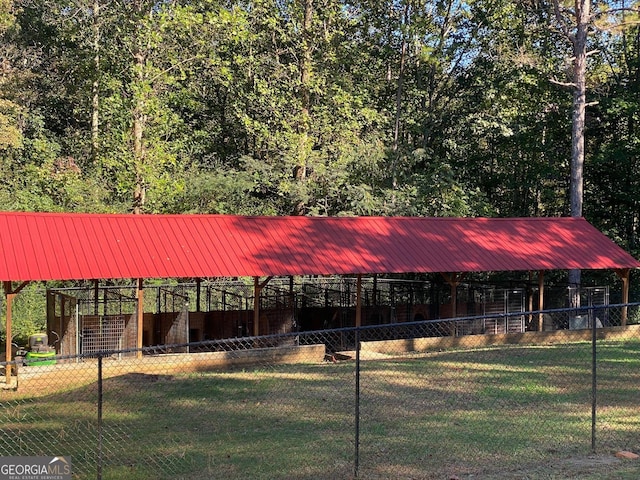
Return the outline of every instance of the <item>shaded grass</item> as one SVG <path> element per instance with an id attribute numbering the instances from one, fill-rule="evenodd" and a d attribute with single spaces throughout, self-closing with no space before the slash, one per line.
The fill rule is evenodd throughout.
<path id="1" fill-rule="evenodd" d="M 361 381 L 359 473 L 361 478 L 443 478 L 454 474 L 461 478 L 597 478 L 638 478 L 638 469 L 633 464 L 615 463 L 585 467 L 568 462 L 554 463 L 549 461 L 588 457 L 591 453 L 591 344 L 573 344 L 547 347 L 518 347 L 440 352 L 362 362 Z M 241 371 L 165 375 L 129 373 L 104 380 L 103 435 L 103 479 L 147 479 L 156 478 L 347 479 L 353 477 L 355 445 L 355 363 L 347 362 L 336 364 L 273 366 Z M 72 456 L 77 479 L 95 478 L 97 458 L 96 422 L 97 386 L 93 383 L 36 398 L 3 397 L 0 421 L 4 440 L 0 440 L 0 455 L 67 455 Z M 599 409 L 597 437 L 598 453 L 607 455 L 619 449 L 640 451 L 640 399 L 636 388 L 640 381 L 640 342 L 599 344 Z"/>

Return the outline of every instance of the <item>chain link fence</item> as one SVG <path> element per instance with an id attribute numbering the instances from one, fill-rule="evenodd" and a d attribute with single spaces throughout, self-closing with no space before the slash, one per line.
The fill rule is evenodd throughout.
<path id="1" fill-rule="evenodd" d="M 625 450 L 640 452 L 640 324 L 640 303 L 568 309 L 411 322 L 253 337 L 249 336 L 133 350 L 111 349 L 58 358 L 53 365 L 18 366 L 14 384 L 0 390 L 0 456 L 71 456 L 75 479 L 276 479 L 570 478 L 566 476 L 530 476 L 537 471 L 547 472 L 551 459 L 573 459 Z M 566 329 L 490 334 L 481 325 L 510 324 L 538 315 L 568 320 Z"/>

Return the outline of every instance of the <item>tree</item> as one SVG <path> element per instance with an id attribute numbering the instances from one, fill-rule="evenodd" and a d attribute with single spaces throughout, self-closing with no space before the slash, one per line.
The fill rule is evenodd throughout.
<path id="1" fill-rule="evenodd" d="M 559 0 L 553 0 L 553 7 L 555 16 L 556 26 L 571 46 L 571 66 L 568 83 L 561 82 L 572 89 L 573 100 L 570 188 L 570 208 L 571 216 L 578 217 L 583 215 L 584 166 L 585 160 L 585 129 L 587 98 L 588 56 L 598 53 L 596 50 L 589 50 L 589 38 L 590 34 L 623 26 L 624 22 L 620 22 L 620 15 L 629 12 L 637 13 L 637 8 L 634 1 L 629 7 L 623 2 L 599 2 L 592 6 L 591 0 L 577 0 L 570 2 Z M 580 275 L 579 270 L 569 270 L 569 284 L 580 287 Z M 574 303 L 579 303 L 579 299 L 575 298 Z"/>
<path id="2" fill-rule="evenodd" d="M 569 183 L 566 175 L 569 165 L 563 146 L 568 145 L 570 139 L 564 131 L 565 113 L 571 109 L 563 92 L 549 81 L 564 53 L 549 30 L 545 11 L 525 4 L 508 1 L 477 1 L 472 3 L 466 23 L 466 30 L 470 32 L 468 45 L 462 43 L 456 52 L 467 52 L 448 88 L 443 84 L 438 95 L 446 101 L 447 109 L 439 123 L 448 128 L 441 134 L 443 147 L 437 151 L 439 155 L 446 154 L 460 189 L 468 197 L 476 215 L 519 216 L 559 215 L 566 211 L 565 195 Z"/>
<path id="3" fill-rule="evenodd" d="M 212 49 L 211 40 L 217 38 L 225 14 L 220 14 L 216 2 L 204 2 L 183 6 L 171 3 L 160 5 L 142 0 L 117 3 L 118 14 L 113 17 L 128 19 L 123 25 L 118 25 L 109 41 L 113 43 L 113 50 L 103 53 L 104 63 L 111 67 L 101 72 L 103 89 L 101 115 L 103 122 L 100 159 L 103 171 L 120 202 L 129 204 L 134 213 L 161 212 L 175 205 L 174 199 L 185 187 L 185 172 L 189 170 L 193 160 L 188 156 L 189 138 L 185 125 L 188 108 L 179 104 L 179 100 L 189 100 L 189 95 L 185 92 L 194 77 L 204 70 L 223 68 L 216 63 L 218 57 Z"/>
<path id="4" fill-rule="evenodd" d="M 629 173 L 640 170 L 640 133 L 638 129 L 640 105 L 640 55 L 640 27 L 631 26 L 614 36 L 604 36 L 603 41 L 607 43 L 599 47 L 607 54 L 601 57 L 600 70 L 606 82 L 593 93 L 598 103 L 592 109 L 590 128 L 592 132 L 590 136 L 591 166 L 586 175 L 586 192 L 590 200 L 585 206 L 585 212 L 596 226 L 637 257 L 639 250 L 640 204 L 640 183 L 637 176 Z"/>
<path id="5" fill-rule="evenodd" d="M 366 69 L 366 62 L 356 40 L 349 14 L 335 1 L 316 3 L 255 2 L 246 12 L 246 37 L 240 42 L 218 49 L 229 75 L 228 79 L 209 78 L 218 94 L 219 140 L 215 160 L 207 162 L 217 169 L 248 172 L 255 182 L 246 203 L 260 205 L 262 213 L 295 214 L 313 214 L 370 213 L 377 210 L 364 182 L 370 165 L 379 175 L 378 154 L 385 147 L 378 138 L 379 117 L 368 95 L 369 84 L 359 75 Z M 220 148 L 222 144 L 235 147 L 235 155 Z"/>
<path id="6" fill-rule="evenodd" d="M 2 52 L 0 58 L 0 152 L 10 148 L 19 148 L 22 143 L 22 132 L 18 122 L 22 109 L 12 98 L 11 92 L 15 92 L 16 87 L 15 83 L 20 75 L 16 70 L 16 57 L 18 53 L 16 46 L 11 39 L 11 32 L 15 25 L 15 18 L 13 14 L 13 5 L 11 0 L 0 0 L 0 46 Z"/>

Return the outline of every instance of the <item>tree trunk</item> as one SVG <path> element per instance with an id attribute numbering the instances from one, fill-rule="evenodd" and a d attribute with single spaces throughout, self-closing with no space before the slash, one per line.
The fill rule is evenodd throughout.
<path id="1" fill-rule="evenodd" d="M 304 182 L 307 176 L 307 155 L 309 139 L 310 121 L 310 106 L 311 102 L 310 85 L 312 58 L 311 44 L 312 36 L 312 28 L 313 0 L 304 0 L 303 26 L 302 37 L 302 53 L 300 63 L 300 76 L 301 106 L 299 134 L 298 157 L 298 162 L 295 169 L 294 175 L 297 182 Z M 303 215 L 305 208 L 305 201 L 300 198 L 294 208 L 294 215 Z"/>
<path id="2" fill-rule="evenodd" d="M 577 23 L 576 35 L 574 41 L 574 62 L 573 81 L 574 85 L 573 100 L 572 139 L 571 182 L 570 188 L 571 212 L 571 217 L 581 217 L 583 208 L 583 173 L 585 154 L 585 141 L 584 137 L 586 110 L 586 62 L 587 56 L 586 45 L 590 5 L 588 0 L 582 0 L 576 13 Z"/>
<path id="3" fill-rule="evenodd" d="M 404 85 L 405 70 L 408 42 L 407 34 L 403 34 L 401 47 L 399 68 L 398 75 L 398 81 L 396 90 L 395 115 L 393 137 L 393 155 L 391 167 L 392 185 L 392 203 L 395 208 L 395 192 L 397 188 L 397 166 L 399 162 L 400 150 L 399 146 L 400 140 L 401 113 L 402 109 L 402 100 Z M 403 25 L 407 25 L 409 21 L 409 4 L 406 4 L 404 10 L 402 20 Z"/>
<path id="4" fill-rule="evenodd" d="M 135 169 L 135 183 L 133 199 L 133 213 L 138 214 L 143 213 L 146 195 L 146 189 L 144 173 L 145 155 L 144 136 L 144 132 L 146 120 L 144 92 L 140 91 L 134 91 L 134 100 L 132 115 L 133 152 Z M 134 54 L 135 66 L 134 81 L 138 88 L 133 90 L 140 90 L 145 78 L 144 70 L 146 58 L 142 48 L 139 44 L 137 50 Z"/>
<path id="5" fill-rule="evenodd" d="M 92 102 L 91 133 L 91 158 L 94 165 L 97 161 L 99 136 L 99 90 L 100 68 L 100 32 L 98 19 L 100 14 L 100 5 L 99 0 L 94 0 L 92 16 L 93 42 L 93 50 L 94 56 L 93 60 L 94 66 L 94 78 L 92 84 Z"/>
<path id="6" fill-rule="evenodd" d="M 581 217 L 583 213 L 583 174 L 585 155 L 585 140 L 584 135 L 586 111 L 586 81 L 587 39 L 590 16 L 590 0 L 577 0 L 576 5 L 576 32 L 573 38 L 574 61 L 573 70 L 573 107 L 572 130 L 572 147 L 570 193 L 570 208 L 572 217 Z M 579 306 L 579 295 L 577 295 L 581 281 L 581 270 L 569 270 L 569 284 L 576 288 L 576 298 L 570 302 L 575 306 Z"/>

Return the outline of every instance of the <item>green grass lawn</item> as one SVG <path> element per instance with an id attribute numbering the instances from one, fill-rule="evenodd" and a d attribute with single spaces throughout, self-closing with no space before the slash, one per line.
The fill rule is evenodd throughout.
<path id="1" fill-rule="evenodd" d="M 611 455 L 620 449 L 640 452 L 640 342 L 599 344 L 598 415 L 595 456 L 591 455 L 591 345 L 577 344 L 541 347 L 529 346 L 426 353 L 362 361 L 361 372 L 359 475 L 362 479 L 482 478 L 547 479 L 581 478 L 590 480 L 640 477 L 640 461 L 616 461 Z M 244 371 L 157 374 L 129 373 L 104 380 L 102 461 L 104 479 L 326 479 L 353 478 L 355 454 L 355 361 L 312 365 L 266 366 Z M 1 393 L 0 455 L 71 455 L 77 479 L 96 479 L 97 451 L 97 385 L 93 382 L 41 396 L 23 396 L 19 392 Z"/>

